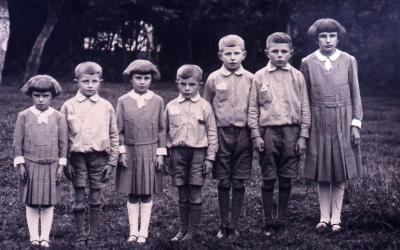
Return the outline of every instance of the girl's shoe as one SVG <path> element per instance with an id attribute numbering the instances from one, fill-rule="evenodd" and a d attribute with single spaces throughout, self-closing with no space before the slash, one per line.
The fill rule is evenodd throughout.
<path id="1" fill-rule="evenodd" d="M 33 240 L 31 241 L 30 242 L 31 246 L 39 246 L 40 245 L 40 241 L 38 240 Z"/>
<path id="2" fill-rule="evenodd" d="M 127 238 L 127 242 L 132 242 L 133 243 L 137 241 L 138 240 L 138 236 L 134 235 L 130 235 L 128 239 Z"/>
<path id="3" fill-rule="evenodd" d="M 143 236 L 139 235 L 138 237 L 137 235 L 137 241 L 136 242 L 140 244 L 142 244 L 146 243 L 147 238 Z"/>
<path id="4" fill-rule="evenodd" d="M 40 246 L 45 248 L 49 248 L 50 246 L 50 242 L 46 240 L 42 240 L 40 243 Z"/>
<path id="5" fill-rule="evenodd" d="M 341 224 L 332 224 L 331 226 L 332 232 L 337 233 L 343 230 L 341 226 Z"/>
<path id="6" fill-rule="evenodd" d="M 316 227 L 317 233 L 321 234 L 325 233 L 329 231 L 329 224 L 326 222 L 322 221 L 320 222 L 316 225 Z"/>

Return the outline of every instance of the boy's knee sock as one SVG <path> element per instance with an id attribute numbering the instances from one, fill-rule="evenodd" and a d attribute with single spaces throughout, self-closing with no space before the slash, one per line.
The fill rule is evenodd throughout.
<path id="1" fill-rule="evenodd" d="M 194 233 L 198 230 L 201 220 L 201 213 L 202 203 L 191 203 L 190 206 L 190 226 L 188 230 L 193 233 Z"/>
<path id="2" fill-rule="evenodd" d="M 287 216 L 287 209 L 291 194 L 291 178 L 280 177 L 278 178 L 279 184 L 278 204 L 277 214 L 277 218 L 286 218 Z"/>
<path id="3" fill-rule="evenodd" d="M 235 180 L 231 183 L 233 183 L 232 196 L 232 216 L 231 218 L 233 225 L 234 228 L 237 229 L 239 224 L 239 221 L 243 205 L 245 190 L 244 184 L 244 180 Z M 237 182 L 237 184 L 234 183 Z"/>
<path id="4" fill-rule="evenodd" d="M 148 230 L 150 222 L 151 213 L 152 207 L 152 201 L 151 201 L 147 203 L 140 203 L 140 225 L 139 236 L 142 236 L 146 238 L 148 237 Z"/>
<path id="5" fill-rule="evenodd" d="M 221 185 L 221 180 L 220 183 L 218 185 L 218 199 L 220 214 L 221 222 L 221 226 L 224 227 L 228 227 L 229 225 L 229 221 L 230 201 L 230 182 L 229 185 Z"/>
<path id="6" fill-rule="evenodd" d="M 179 205 L 180 227 L 182 231 L 187 231 L 189 223 L 189 214 L 190 210 L 189 205 L 189 195 L 190 197 L 189 191 L 189 187 L 187 186 L 180 186 L 178 187 Z"/>
<path id="7" fill-rule="evenodd" d="M 39 223 L 40 213 L 39 208 L 34 208 L 27 205 L 26 208 L 26 216 L 28 227 L 29 232 L 30 236 L 30 241 L 38 241 L 40 240 L 39 235 Z"/>
<path id="8" fill-rule="evenodd" d="M 262 186 L 262 203 L 264 215 L 264 219 L 265 221 L 270 220 L 274 217 L 272 216 L 273 208 L 273 192 L 276 179 L 272 179 L 274 180 L 264 180 Z"/>
<path id="9" fill-rule="evenodd" d="M 97 237 L 98 228 L 99 222 L 99 216 L 101 212 L 101 206 L 97 206 L 92 206 L 90 207 L 89 216 L 89 236 L 93 237 L 93 238 Z"/>
<path id="10" fill-rule="evenodd" d="M 330 223 L 330 219 L 331 199 L 331 187 L 330 183 L 326 182 L 318 182 L 318 191 L 320 210 L 321 215 L 320 218 L 320 222 L 323 222 Z"/>
<path id="11" fill-rule="evenodd" d="M 132 235 L 136 236 L 138 235 L 139 227 L 139 204 L 138 202 L 134 203 L 132 203 L 128 201 L 127 204 L 128 216 L 130 232 L 130 236 Z"/>
<path id="12" fill-rule="evenodd" d="M 43 240 L 49 241 L 49 236 L 51 229 L 53 220 L 54 208 L 55 207 L 51 206 L 46 208 L 41 208 L 41 213 L 40 217 L 41 223 L 41 234 L 40 239 Z"/>
<path id="13" fill-rule="evenodd" d="M 339 182 L 341 183 L 332 183 L 332 187 L 331 210 L 332 211 L 331 224 L 340 224 L 341 222 L 341 213 L 343 201 L 345 187 L 345 183 L 343 182 Z"/>
<path id="14" fill-rule="evenodd" d="M 79 209 L 81 210 L 75 209 L 74 208 L 73 212 L 76 229 L 76 233 L 77 237 L 80 237 L 85 236 L 85 209 Z"/>

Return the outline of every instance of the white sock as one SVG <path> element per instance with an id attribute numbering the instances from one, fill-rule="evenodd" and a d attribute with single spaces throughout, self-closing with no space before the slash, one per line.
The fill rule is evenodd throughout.
<path id="1" fill-rule="evenodd" d="M 142 236 L 146 238 L 148 237 L 148 230 L 150 222 L 151 213 L 152 207 L 152 201 L 151 201 L 147 203 L 140 203 L 140 225 L 139 236 Z"/>
<path id="2" fill-rule="evenodd" d="M 26 206 L 26 216 L 28 227 L 29 232 L 30 236 L 30 241 L 39 241 L 39 219 L 40 217 L 39 208 L 35 208 L 28 206 Z"/>
<path id="3" fill-rule="evenodd" d="M 331 207 L 332 215 L 331 224 L 340 224 L 341 222 L 341 213 L 344 195 L 345 186 L 345 182 L 341 182 L 337 183 L 332 183 L 332 194 Z"/>
<path id="4" fill-rule="evenodd" d="M 128 200 L 127 204 L 128 216 L 129 221 L 130 235 L 133 235 L 138 236 L 139 220 L 139 203 L 130 203 Z"/>
<path id="5" fill-rule="evenodd" d="M 52 225 L 53 220 L 54 208 L 53 206 L 50 207 L 41 209 L 41 233 L 40 240 L 44 240 L 49 241 L 49 237 Z"/>
<path id="6" fill-rule="evenodd" d="M 330 223 L 330 219 L 331 199 L 331 187 L 330 183 L 324 182 L 318 182 L 318 192 L 320 209 L 320 213 L 321 217 L 320 218 L 320 222 L 323 222 Z"/>

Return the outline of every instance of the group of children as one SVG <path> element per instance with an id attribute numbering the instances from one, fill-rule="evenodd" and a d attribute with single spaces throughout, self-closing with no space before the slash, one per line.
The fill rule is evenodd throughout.
<path id="1" fill-rule="evenodd" d="M 245 181 L 251 176 L 253 149 L 258 152 L 262 175 L 261 195 L 264 214 L 264 235 L 269 236 L 288 223 L 287 209 L 291 194 L 291 179 L 297 176 L 300 156 L 305 154 L 304 177 L 317 181 L 321 218 L 315 229 L 320 232 L 341 230 L 341 210 L 346 180 L 359 176 L 361 163 L 359 145 L 362 114 L 356 59 L 335 47 L 346 31 L 336 20 L 327 18 L 316 21 L 307 32 L 320 48 L 302 60 L 300 71 L 290 65 L 289 60 L 293 53 L 292 39 L 288 34 L 280 32 L 274 33 L 267 37 L 265 53 L 270 62 L 254 75 L 241 66 L 246 54 L 244 40 L 235 34 L 220 38 L 218 57 L 223 63 L 221 68 L 211 73 L 205 84 L 203 97 L 199 94 L 203 72 L 198 65 L 185 64 L 177 70 L 176 79 L 179 95 L 164 107 L 164 100 L 149 89 L 151 83 L 161 78 L 157 67 L 148 60 L 135 60 L 124 70 L 123 75 L 132 84 L 133 90 L 120 97 L 115 111 L 109 102 L 97 95 L 102 78 L 102 69 L 98 64 L 91 62 L 80 63 L 75 70 L 75 80 L 79 89 L 76 95 L 64 103 L 60 112 L 50 107 L 52 98 L 60 94 L 61 88 L 56 80 L 46 75 L 37 75 L 28 80 L 21 90 L 33 99 L 33 106 L 18 114 L 14 136 L 14 166 L 18 168 L 20 183 L 20 200 L 26 204 L 26 214 L 31 244 L 48 247 L 54 205 L 59 197 L 58 190 L 63 171 L 74 187 L 73 215 L 76 226 L 76 247 L 95 245 L 102 203 L 101 189 L 107 185 L 116 167 L 116 190 L 127 195 L 129 230 L 128 242 L 146 243 L 152 208 L 152 195 L 162 190 L 166 156 L 170 157 L 170 173 L 173 185 L 177 187 L 180 230 L 170 241 L 187 242 L 194 238 L 201 219 L 202 187 L 209 172 L 218 182 L 218 201 L 220 213 L 220 226 L 216 237 L 240 237 L 240 218 L 245 192 Z M 273 214 L 273 193 L 276 180 L 279 188 L 277 212 Z M 88 203 L 89 207 L 88 229 L 85 228 L 85 211 Z"/>

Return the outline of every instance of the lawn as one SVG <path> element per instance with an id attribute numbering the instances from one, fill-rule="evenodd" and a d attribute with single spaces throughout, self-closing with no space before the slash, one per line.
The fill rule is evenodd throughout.
<path id="1" fill-rule="evenodd" d="M 344 202 L 342 219 L 345 229 L 342 233 L 320 235 L 316 234 L 314 228 L 320 217 L 315 184 L 306 181 L 300 177 L 296 180 L 290 205 L 290 223 L 285 231 L 270 238 L 264 237 L 261 231 L 262 225 L 262 212 L 260 196 L 260 170 L 255 165 L 252 177 L 247 184 L 245 203 L 242 219 L 242 236 L 237 239 L 232 238 L 219 240 L 215 237 L 219 224 L 216 187 L 216 181 L 209 179 L 204 189 L 203 221 L 195 241 L 188 246 L 182 246 L 170 243 L 170 239 L 175 235 L 179 227 L 177 205 L 177 194 L 169 178 L 165 177 L 165 190 L 155 196 L 149 239 L 143 249 L 170 249 L 174 248 L 215 249 L 227 248 L 232 249 L 353 249 L 400 249 L 400 158 L 400 99 L 394 97 L 376 96 L 371 92 L 363 95 L 363 102 L 365 117 L 362 130 L 362 141 L 364 176 L 359 179 L 348 183 Z M 17 176 L 12 166 L 12 135 L 17 113 L 31 105 L 30 98 L 24 96 L 13 87 L 2 87 L 0 94 L 0 188 L 0 249 L 24 249 L 29 247 L 29 238 L 25 218 L 24 205 L 17 201 Z M 126 207 L 126 196 L 116 193 L 111 186 L 104 191 L 104 202 L 99 244 L 99 248 L 112 249 L 129 249 L 133 246 L 125 242 L 128 232 L 128 223 Z M 63 188 L 62 201 L 56 207 L 51 237 L 54 249 L 70 249 L 74 239 L 74 228 L 71 210 L 72 200 L 72 187 L 65 179 L 62 184 Z M 121 84 L 104 84 L 100 93 L 115 105 L 118 97 L 129 90 L 129 86 Z M 166 103 L 177 95 L 177 89 L 173 84 L 161 83 L 152 87 L 155 92 L 164 97 Z M 71 97 L 76 93 L 75 85 L 65 83 L 63 87 L 65 92 L 54 100 L 54 107 L 59 108 L 66 99 Z"/>

